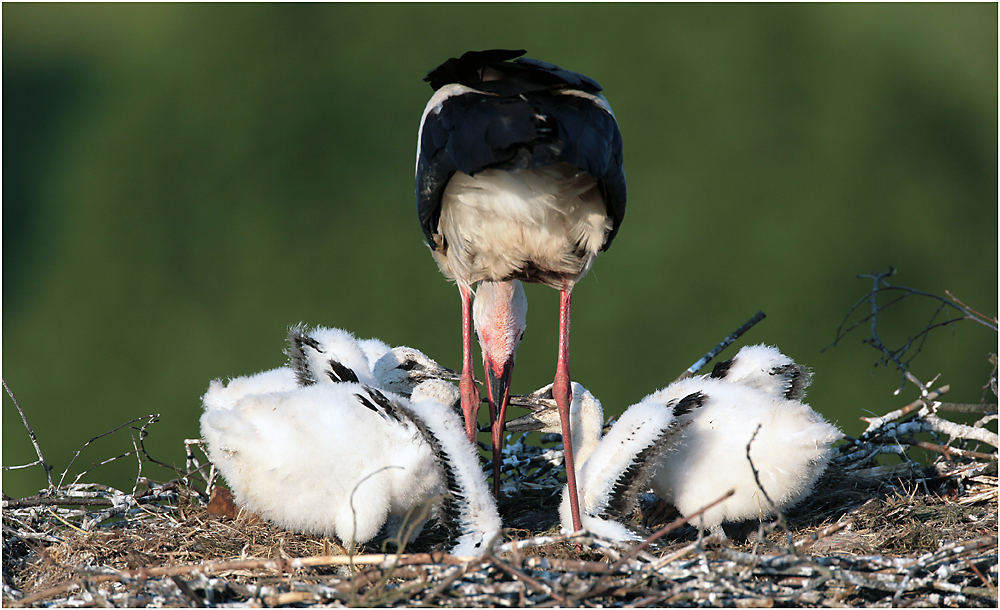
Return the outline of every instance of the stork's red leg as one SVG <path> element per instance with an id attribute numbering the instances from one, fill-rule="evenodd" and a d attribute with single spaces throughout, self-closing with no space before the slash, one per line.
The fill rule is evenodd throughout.
<path id="1" fill-rule="evenodd" d="M 478 411 L 480 404 L 480 396 L 473 377 L 472 342 L 473 323 L 472 318 L 472 293 L 469 286 L 459 286 L 462 303 L 462 335 L 463 357 L 463 369 L 460 382 L 461 405 L 467 433 L 471 443 L 476 444 L 478 418 Z"/>
<path id="2" fill-rule="evenodd" d="M 569 368 L 569 345 L 571 294 L 572 287 L 564 286 L 560 293 L 560 316 L 557 366 L 552 392 L 557 404 L 561 422 L 567 478 L 573 527 L 576 532 L 582 529 L 579 506 L 578 493 L 576 482 L 575 463 L 571 444 L 570 409 L 572 395 Z"/>

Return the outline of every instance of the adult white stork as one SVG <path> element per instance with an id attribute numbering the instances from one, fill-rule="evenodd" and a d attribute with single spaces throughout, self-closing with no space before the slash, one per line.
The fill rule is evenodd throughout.
<path id="1" fill-rule="evenodd" d="M 495 491 L 498 485 L 500 447 L 515 353 L 525 326 L 526 302 L 519 281 L 543 283 L 560 290 L 559 348 L 553 391 L 561 415 L 574 523 L 580 525 L 572 452 L 569 415 L 571 399 L 569 344 L 571 292 L 599 252 L 608 248 L 621 225 L 627 201 L 620 130 L 600 85 L 593 79 L 542 61 L 522 57 L 524 50 L 470 51 L 431 70 L 425 77 L 435 91 L 425 108 L 419 127 L 416 167 L 416 196 L 418 217 L 435 260 L 444 275 L 458 284 L 462 302 L 463 370 L 460 386 L 466 431 L 474 441 L 480 398 L 473 379 L 471 352 L 473 284 L 481 281 L 477 301 L 482 301 L 480 318 L 495 325 L 478 329 L 483 355 L 491 417 Z"/>

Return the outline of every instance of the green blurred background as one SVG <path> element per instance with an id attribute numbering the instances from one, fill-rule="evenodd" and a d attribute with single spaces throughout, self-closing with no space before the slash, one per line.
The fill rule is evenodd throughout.
<path id="1" fill-rule="evenodd" d="M 133 417 L 160 412 L 146 445 L 157 459 L 183 464 L 182 438 L 198 436 L 199 399 L 210 380 L 280 366 L 286 326 L 303 320 L 421 348 L 449 366 L 460 365 L 459 299 L 431 262 L 415 217 L 412 176 L 417 123 L 431 89 L 420 79 L 429 68 L 465 50 L 506 46 L 590 75 L 603 84 L 620 122 L 625 144 L 630 205 L 619 238 L 575 291 L 571 371 L 614 412 L 671 380 L 759 308 L 769 316 L 740 342 L 770 342 L 817 371 L 809 402 L 851 434 L 860 432 L 859 414 L 884 412 L 912 400 L 912 389 L 894 398 L 900 375 L 874 365 L 878 355 L 855 334 L 823 353 L 851 305 L 870 288 L 855 275 L 898 267 L 894 282 L 941 294 L 947 289 L 990 316 L 997 312 L 997 4 L 788 5 L 418 4 L 395 5 L 3 4 L 3 375 L 23 407 L 58 474 L 82 442 Z M 914 373 L 952 384 L 951 401 L 979 400 L 997 335 L 969 322 L 935 332 L 913 363 Z M 559 298 L 553 289 L 529 285 L 529 325 L 514 378 L 514 392 L 529 391 L 552 380 Z M 3 464 L 31 462 L 35 455 L 9 397 L 3 400 Z M 883 333 L 894 342 L 923 328 L 931 308 L 907 303 L 883 318 Z M 45 486 L 43 473 L 35 469 L 4 472 L 3 492 L 18 497 Z M 80 468 L 132 448 L 127 434 L 95 441 L 78 460 Z M 87 477 L 131 489 L 136 462 L 123 459 Z M 165 480 L 171 473 L 148 468 L 144 474 Z"/>

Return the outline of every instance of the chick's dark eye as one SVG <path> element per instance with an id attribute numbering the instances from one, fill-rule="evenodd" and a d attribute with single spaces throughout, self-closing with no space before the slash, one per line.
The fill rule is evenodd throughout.
<path id="1" fill-rule="evenodd" d="M 407 360 L 400 364 L 398 368 L 409 371 L 417 368 L 418 364 L 415 360 Z"/>

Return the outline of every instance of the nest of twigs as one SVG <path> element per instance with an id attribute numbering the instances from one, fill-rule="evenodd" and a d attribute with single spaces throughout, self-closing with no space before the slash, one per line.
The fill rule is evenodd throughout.
<path id="1" fill-rule="evenodd" d="M 988 385 L 994 397 L 990 404 L 958 405 L 938 400 L 948 386 L 933 389 L 913 377 L 898 358 L 904 351 L 882 349 L 920 389 L 919 399 L 879 417 L 866 418 L 868 430 L 835 446 L 832 463 L 810 496 L 792 511 L 746 534 L 745 542 L 708 538 L 650 497 L 644 498 L 634 519 L 653 533 L 643 544 L 618 545 L 593 537 L 559 535 L 556 516 L 562 483 L 560 443 L 547 436 L 518 437 L 508 441 L 499 508 L 507 529 L 482 558 L 453 557 L 437 550 L 448 543 L 437 531 L 427 531 L 411 544 L 375 543 L 349 553 L 334 540 L 284 531 L 226 502 L 198 440 L 187 441 L 188 467 L 170 482 L 154 482 L 143 477 L 142 464 L 154 461 L 142 444 L 155 415 L 131 421 L 145 424 L 130 428 L 133 449 L 118 456 L 136 458 L 139 470 L 131 492 L 81 481 L 83 475 L 55 480 L 25 419 L 39 459 L 50 485 L 36 496 L 3 500 L 3 603 L 12 606 L 275 606 L 354 605 L 377 606 L 932 606 L 997 607 L 997 499 L 996 368 Z M 874 276 L 876 297 L 886 275 Z M 881 310 L 873 296 L 871 321 Z"/>
<path id="2" fill-rule="evenodd" d="M 832 465 L 806 503 L 737 543 L 706 538 L 647 497 L 635 518 L 661 536 L 651 545 L 619 546 L 594 538 L 560 536 L 555 525 L 560 488 L 557 449 L 551 438 L 515 440 L 520 470 L 511 469 L 499 507 L 509 528 L 490 554 L 482 558 L 456 558 L 433 550 L 436 541 L 433 530 L 405 549 L 371 545 L 350 555 L 333 540 L 283 531 L 249 513 L 207 503 L 204 485 L 211 484 L 210 474 L 139 486 L 146 488 L 129 494 L 105 486 L 76 483 L 4 503 L 3 575 L 5 605 L 114 606 L 302 605 L 509 606 L 655 605 L 772 606 L 869 605 L 995 606 L 997 602 L 997 454 L 953 447 L 925 465 L 911 459 L 905 449 L 922 448 L 916 430 L 925 418 L 913 410 L 905 422 L 882 421 L 862 437 L 839 445 Z M 904 447 L 897 464 L 877 465 L 878 447 Z M 198 443 L 189 443 L 195 473 L 207 471 L 197 460 Z"/>

